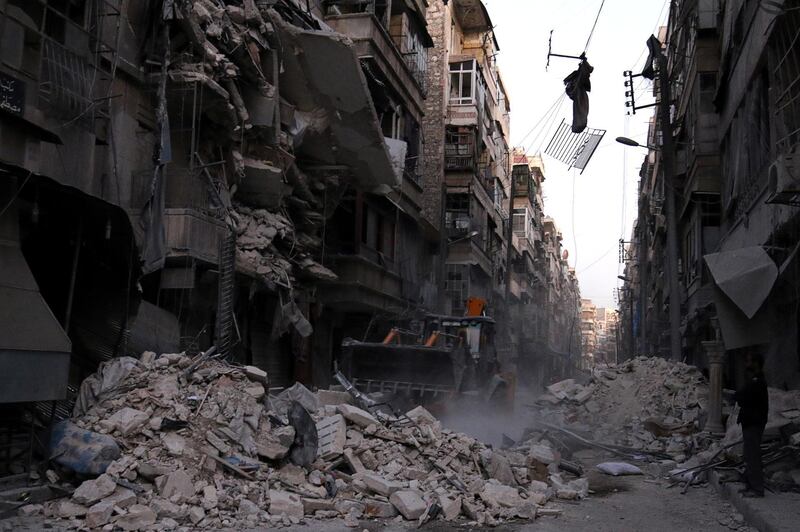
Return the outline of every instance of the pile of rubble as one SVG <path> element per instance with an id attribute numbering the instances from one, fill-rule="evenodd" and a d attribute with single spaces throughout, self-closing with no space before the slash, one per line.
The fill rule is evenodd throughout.
<path id="1" fill-rule="evenodd" d="M 583 385 L 572 378 L 547 386 L 547 392 L 538 398 L 538 429 L 529 433 L 535 437 L 548 431 L 567 434 L 570 444 L 561 444 L 560 449 L 567 454 L 578 447 L 592 447 L 633 460 L 649 462 L 639 470 L 655 477 L 666 477 L 687 487 L 705 480 L 707 471 L 718 468 L 730 471 L 743 470 L 741 426 L 736 423 L 738 407 L 726 404 L 727 432 L 722 440 L 701 431 L 705 424 L 709 390 L 706 381 L 698 369 L 680 362 L 674 363 L 664 359 L 639 357 L 618 365 L 595 369 Z M 800 490 L 800 391 L 785 391 L 769 388 L 770 410 L 764 440 L 769 447 L 764 453 L 765 471 L 774 488 Z"/>
<path id="2" fill-rule="evenodd" d="M 315 394 L 298 384 L 276 396 L 268 396 L 267 374 L 255 367 L 230 365 L 207 354 L 192 359 L 182 354 L 157 355 L 147 351 L 139 360 L 124 357 L 107 362 L 82 385 L 76 416 L 54 431 L 53 455 L 60 468 L 47 474 L 49 480 L 67 486 L 68 470 L 90 474 L 67 499 L 25 509 L 26 515 L 41 512 L 53 523 L 62 526 L 132 530 L 149 529 L 250 527 L 258 524 L 291 525 L 306 519 L 344 518 L 345 524 L 355 527 L 361 518 L 390 518 L 420 521 L 465 518 L 482 525 L 493 525 L 500 521 L 560 514 L 560 509 L 545 506 L 553 499 L 580 499 L 588 495 L 588 481 L 559 471 L 559 454 L 544 441 L 510 451 L 497 451 L 466 435 L 449 431 L 422 406 L 400 415 L 356 407 L 360 394 L 326 389 Z"/>
<path id="3" fill-rule="evenodd" d="M 634 450 L 666 455 L 681 463 L 696 450 L 698 443 L 692 435 L 703 426 L 708 394 L 708 389 L 703 377 L 697 368 L 681 363 L 673 363 L 664 359 L 639 357 L 618 365 L 596 370 L 586 384 L 580 384 L 570 379 L 551 385 L 537 402 L 547 406 L 546 417 L 558 425 L 570 425 L 590 434 L 593 441 L 624 446 Z"/>

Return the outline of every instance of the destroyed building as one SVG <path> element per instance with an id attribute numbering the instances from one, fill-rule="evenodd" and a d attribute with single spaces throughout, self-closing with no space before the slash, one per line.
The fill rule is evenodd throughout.
<path id="1" fill-rule="evenodd" d="M 0 0 L 0 229 L 3 235 L 0 250 L 0 369 L 6 376 L 0 395 L 10 432 L 25 434 L 31 411 L 42 420 L 67 417 L 80 383 L 104 360 L 146 351 L 199 353 L 213 346 L 230 360 L 265 369 L 272 387 L 283 388 L 299 381 L 318 388 L 329 385 L 345 338 L 381 339 L 394 321 L 420 312 L 462 314 L 468 297 L 484 298 L 502 330 L 501 348 L 508 360 L 539 357 L 538 348 L 525 353 L 521 309 L 538 318 L 537 332 L 559 357 L 559 371 L 566 371 L 580 343 L 560 333 L 577 314 L 577 280 L 568 269 L 555 231 L 534 230 L 533 210 L 541 215 L 541 180 L 520 181 L 511 200 L 510 105 L 494 57 L 499 48 L 481 1 L 440 1 L 158 0 Z M 522 225 L 510 223 L 512 209 Z"/>
<path id="2" fill-rule="evenodd" d="M 675 176 L 665 176 L 660 117 L 653 117 L 647 144 L 653 147 L 643 162 L 640 176 L 638 221 L 620 259 L 626 263 L 624 291 L 628 292 L 620 316 L 630 324 L 621 329 L 640 355 L 667 355 L 669 351 L 669 306 L 680 305 L 681 358 L 701 367 L 710 367 L 709 341 L 717 338 L 717 328 L 724 346 L 724 387 L 737 388 L 744 377 L 744 355 L 756 351 L 766 357 L 765 376 L 772 385 L 796 388 L 800 382 L 798 368 L 798 336 L 797 257 L 800 216 L 797 199 L 800 167 L 797 163 L 799 116 L 796 86 L 799 51 L 795 41 L 800 5 L 796 0 L 779 1 L 773 10 L 761 9 L 757 2 L 704 0 L 677 3 L 670 12 L 668 25 L 658 35 L 669 63 L 674 148 Z M 667 266 L 665 197 L 674 192 L 679 240 L 678 279 L 680 301 L 669 301 Z M 627 338 L 621 343 L 629 351 Z"/>

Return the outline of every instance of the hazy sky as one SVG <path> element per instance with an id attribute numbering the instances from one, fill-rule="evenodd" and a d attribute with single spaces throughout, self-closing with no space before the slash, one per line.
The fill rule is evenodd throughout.
<path id="1" fill-rule="evenodd" d="M 594 67 L 588 127 L 607 130 L 606 136 L 582 175 L 545 154 L 545 211 L 555 219 L 563 234 L 563 247 L 569 251 L 569 265 L 576 267 L 583 297 L 591 298 L 599 306 L 614 307 L 613 290 L 620 284 L 616 276 L 622 273 L 622 265 L 618 264 L 618 241 L 622 235 L 628 241 L 637 208 L 638 172 L 647 150 L 639 148 L 626 148 L 614 141 L 617 136 L 629 136 L 644 144 L 652 109 L 645 109 L 633 116 L 626 116 L 623 70 L 640 71 L 646 59 L 646 39 L 667 19 L 667 0 L 606 0 L 587 52 L 588 61 Z M 526 147 L 531 155 L 543 150 L 562 118 L 571 123 L 572 101 L 565 97 L 557 114 L 542 124 L 553 123 L 548 132 L 541 124 L 528 134 L 564 92 L 563 78 L 577 67 L 578 61 L 551 57 L 549 70 L 545 71 L 549 32 L 553 30 L 553 53 L 579 55 L 583 50 L 602 0 L 484 0 L 493 22 L 500 49 L 498 60 L 511 103 L 512 145 Z M 641 85 L 638 77 L 637 104 L 653 102 L 650 82 Z"/>

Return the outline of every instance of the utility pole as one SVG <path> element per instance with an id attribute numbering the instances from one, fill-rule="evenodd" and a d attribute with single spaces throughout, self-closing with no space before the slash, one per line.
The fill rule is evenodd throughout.
<path id="1" fill-rule="evenodd" d="M 513 247 L 513 217 L 515 194 L 515 177 L 512 164 L 512 171 L 510 177 L 510 192 L 508 206 L 508 219 L 507 236 L 506 279 L 505 294 L 506 304 L 508 307 L 510 300 L 510 286 L 512 275 Z"/>
<path id="2" fill-rule="evenodd" d="M 658 56 L 658 74 L 660 90 L 659 108 L 662 137 L 661 153 L 666 201 L 667 233 L 667 258 L 669 294 L 670 350 L 671 360 L 676 361 L 681 360 L 680 311 L 680 300 L 678 266 L 678 247 L 675 175 L 674 169 L 672 128 L 670 106 L 671 94 L 668 71 L 668 61 L 665 52 L 661 49 Z"/>

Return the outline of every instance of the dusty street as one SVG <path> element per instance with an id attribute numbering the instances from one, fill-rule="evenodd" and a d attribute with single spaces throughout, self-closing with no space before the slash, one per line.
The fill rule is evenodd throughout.
<path id="1" fill-rule="evenodd" d="M 424 526 L 422 530 L 441 532 L 461 530 L 528 531 L 543 532 L 669 532 L 678 531 L 691 532 L 742 531 L 755 530 L 743 524 L 743 517 L 709 487 L 692 488 L 686 495 L 681 495 L 678 488 L 669 489 L 650 479 L 639 477 L 614 478 L 594 472 L 588 474 L 593 493 L 589 498 L 574 504 L 559 503 L 564 512 L 559 518 L 542 518 L 530 523 L 510 523 L 491 528 L 483 528 L 465 523 L 432 522 Z M 301 532 L 332 532 L 360 530 L 395 532 L 417 529 L 415 525 L 389 520 L 361 520 L 357 528 L 346 527 L 341 520 L 328 521 L 313 521 L 283 529 Z M 35 518 L 21 519 L 0 522 L 8 530 L 31 532 L 43 529 L 43 521 Z M 48 529 L 57 532 L 68 529 L 56 526 Z M 271 529 L 269 528 L 244 529 L 253 532 Z"/>

